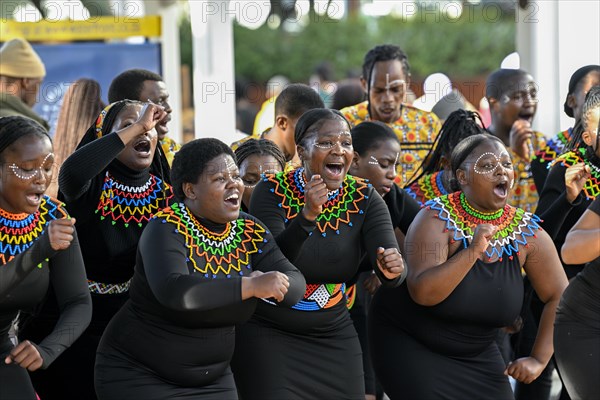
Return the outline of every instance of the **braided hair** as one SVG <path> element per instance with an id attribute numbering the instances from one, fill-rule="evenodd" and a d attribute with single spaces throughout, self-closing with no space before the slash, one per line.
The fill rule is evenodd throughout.
<path id="1" fill-rule="evenodd" d="M 468 137 L 474 135 L 486 133 L 484 125 L 479 113 L 460 109 L 451 113 L 443 124 L 439 133 L 435 140 L 429 153 L 419 167 L 420 172 L 405 186 L 408 187 L 418 181 L 421 177 L 441 170 L 442 166 L 441 160 L 443 156 L 449 160 L 453 150 L 459 142 Z"/>
<path id="2" fill-rule="evenodd" d="M 3 160 L 3 152 L 18 140 L 24 137 L 31 135 L 37 136 L 41 138 L 46 138 L 51 141 L 50 137 L 44 127 L 32 119 L 21 116 L 9 116 L 0 118 L 0 160 Z"/>
<path id="3" fill-rule="evenodd" d="M 566 151 L 575 151 L 579 148 L 585 145 L 582 138 L 583 132 L 587 130 L 589 121 L 590 115 L 596 108 L 600 107 L 600 86 L 594 86 L 589 91 L 586 96 L 580 121 L 578 121 L 573 129 L 572 137 L 566 147 Z M 596 134 L 596 149 L 598 148 L 600 135 Z"/>
<path id="4" fill-rule="evenodd" d="M 372 75 L 376 63 L 386 61 L 397 60 L 401 62 L 402 68 L 404 75 L 407 79 L 410 77 L 410 67 L 407 56 L 398 46 L 386 44 L 377 46 L 368 51 L 364 58 L 362 69 L 363 78 L 367 80 L 367 108 L 370 116 L 372 115 L 370 103 L 370 96 Z"/>
<path id="5" fill-rule="evenodd" d="M 262 156 L 269 155 L 276 159 L 282 170 L 285 169 L 286 160 L 284 154 L 274 142 L 266 139 L 250 139 L 238 147 L 235 151 L 238 166 L 241 166 L 244 161 L 249 157 L 256 154 Z"/>

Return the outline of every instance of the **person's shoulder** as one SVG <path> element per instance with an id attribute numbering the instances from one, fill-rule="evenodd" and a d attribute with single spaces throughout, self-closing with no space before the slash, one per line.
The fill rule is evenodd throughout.
<path id="1" fill-rule="evenodd" d="M 368 110 L 368 103 L 369 102 L 365 101 L 358 104 L 351 106 L 346 107 L 341 109 L 340 111 L 354 126 L 368 119 L 369 115 Z"/>
<path id="2" fill-rule="evenodd" d="M 49 196 L 48 195 L 44 195 L 40 204 L 40 209 L 39 207 L 40 214 L 44 215 L 46 220 L 50 220 L 66 218 L 70 217 L 64 203 L 57 199 Z"/>
<path id="3" fill-rule="evenodd" d="M 407 104 L 402 104 L 403 110 L 402 115 L 399 121 L 402 120 L 403 117 L 407 119 L 422 123 L 424 125 L 428 125 L 435 126 L 440 125 L 440 121 L 438 117 L 432 112 L 425 111 L 411 105 Z"/>

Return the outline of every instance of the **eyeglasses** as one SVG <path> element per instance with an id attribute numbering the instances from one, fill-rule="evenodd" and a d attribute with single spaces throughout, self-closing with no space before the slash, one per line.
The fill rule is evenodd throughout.
<path id="1" fill-rule="evenodd" d="M 8 167 L 15 175 L 18 178 L 24 180 L 30 180 L 37 176 L 39 171 L 39 173 L 47 178 L 52 175 L 54 163 L 54 161 L 47 163 L 47 161 L 50 157 L 54 157 L 54 153 L 49 153 L 43 160 L 39 167 L 31 169 L 27 169 L 19 166 L 15 163 L 10 164 Z"/>
<path id="2" fill-rule="evenodd" d="M 527 102 L 532 103 L 536 103 L 539 101 L 537 97 L 537 90 L 532 90 L 530 91 L 519 91 L 513 92 L 509 94 L 504 94 L 502 97 L 502 102 L 505 103 L 513 102 L 517 104 L 521 105 Z"/>

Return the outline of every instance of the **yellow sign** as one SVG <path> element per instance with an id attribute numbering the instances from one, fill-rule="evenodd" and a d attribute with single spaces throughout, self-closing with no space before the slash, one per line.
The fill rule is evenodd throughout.
<path id="1" fill-rule="evenodd" d="M 7 41 L 17 37 L 24 38 L 29 41 L 64 41 L 121 39 L 133 36 L 156 37 L 161 36 L 161 25 L 160 16 L 130 17 L 105 16 L 103 17 L 95 17 L 82 21 L 60 20 L 55 21 L 43 20 L 36 22 L 20 22 L 4 19 L 0 20 L 0 41 Z"/>

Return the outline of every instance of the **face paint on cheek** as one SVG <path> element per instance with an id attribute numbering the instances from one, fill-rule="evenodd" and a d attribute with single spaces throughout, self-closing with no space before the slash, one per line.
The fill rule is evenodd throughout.
<path id="1" fill-rule="evenodd" d="M 379 165 L 379 162 L 377 158 L 373 156 L 370 156 L 371 160 L 367 162 L 369 163 L 367 164 L 375 165 Z"/>

